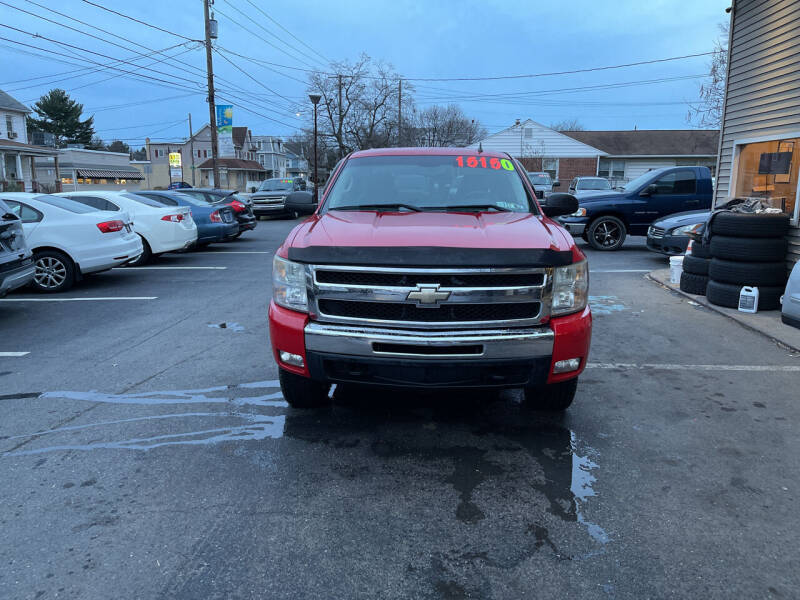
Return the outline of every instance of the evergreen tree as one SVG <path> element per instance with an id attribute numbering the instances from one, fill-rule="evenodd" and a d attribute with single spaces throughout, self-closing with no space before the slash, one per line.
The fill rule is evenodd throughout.
<path id="1" fill-rule="evenodd" d="M 81 121 L 83 105 L 71 99 L 67 93 L 63 90 L 55 88 L 42 97 L 31 107 L 36 117 L 28 117 L 27 124 L 29 130 L 52 133 L 55 137 L 57 147 L 63 147 L 69 144 L 81 144 L 90 145 L 94 136 L 93 117 Z"/>

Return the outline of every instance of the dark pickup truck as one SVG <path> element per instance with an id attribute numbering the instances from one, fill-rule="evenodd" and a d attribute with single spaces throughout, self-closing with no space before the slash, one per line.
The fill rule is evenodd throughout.
<path id="1" fill-rule="evenodd" d="M 667 167 L 650 171 L 631 181 L 617 191 L 600 193 L 579 199 L 579 209 L 576 213 L 556 219 L 574 236 L 580 236 L 596 250 L 617 250 L 622 247 L 627 235 L 645 236 L 651 223 L 657 219 L 679 212 L 711 208 L 713 187 L 710 170 L 706 167 Z"/>

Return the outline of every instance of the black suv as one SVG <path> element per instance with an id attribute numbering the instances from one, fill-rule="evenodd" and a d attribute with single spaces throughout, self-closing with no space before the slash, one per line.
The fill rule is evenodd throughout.
<path id="1" fill-rule="evenodd" d="M 6 204 L 0 199 L 0 297 L 4 297 L 9 291 L 25 286 L 33 280 L 35 269 L 31 252 L 26 243 L 21 221 L 16 215 L 12 213 Z"/>

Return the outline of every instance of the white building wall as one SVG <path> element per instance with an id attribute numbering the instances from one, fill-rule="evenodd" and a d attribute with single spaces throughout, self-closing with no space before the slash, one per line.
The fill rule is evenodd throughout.
<path id="1" fill-rule="evenodd" d="M 485 151 L 505 152 L 515 157 L 545 157 L 574 158 L 604 156 L 605 152 L 580 142 L 529 119 L 497 133 L 488 136 L 479 143 Z M 476 143 L 469 147 L 476 148 L 480 145 Z"/>
<path id="2" fill-rule="evenodd" d="M 27 133 L 25 119 L 25 114 L 17 111 L 0 110 L 0 138 L 5 139 L 11 139 L 16 142 L 23 143 L 28 143 L 27 138 Z M 11 116 L 12 122 L 13 132 L 17 134 L 16 138 L 10 138 L 7 128 L 7 116 Z"/>
<path id="3" fill-rule="evenodd" d="M 631 180 L 651 170 L 666 167 L 672 167 L 676 166 L 676 159 L 652 158 L 626 158 L 625 161 L 625 179 Z"/>

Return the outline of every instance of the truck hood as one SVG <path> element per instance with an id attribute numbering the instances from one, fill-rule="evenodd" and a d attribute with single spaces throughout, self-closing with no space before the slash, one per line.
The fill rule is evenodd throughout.
<path id="1" fill-rule="evenodd" d="M 615 191 L 602 191 L 600 192 L 578 196 L 579 204 L 582 205 L 597 202 L 605 202 L 617 199 L 625 195 L 621 192 Z"/>
<path id="2" fill-rule="evenodd" d="M 465 213 L 424 212 L 414 213 L 359 211 L 333 211 L 320 215 L 315 215 L 299 225 L 287 240 L 286 245 L 298 248 L 318 246 L 387 247 L 433 247 L 512 249 L 545 249 L 568 252 L 574 246 L 571 237 L 556 223 L 545 217 L 526 213 L 503 212 Z"/>

